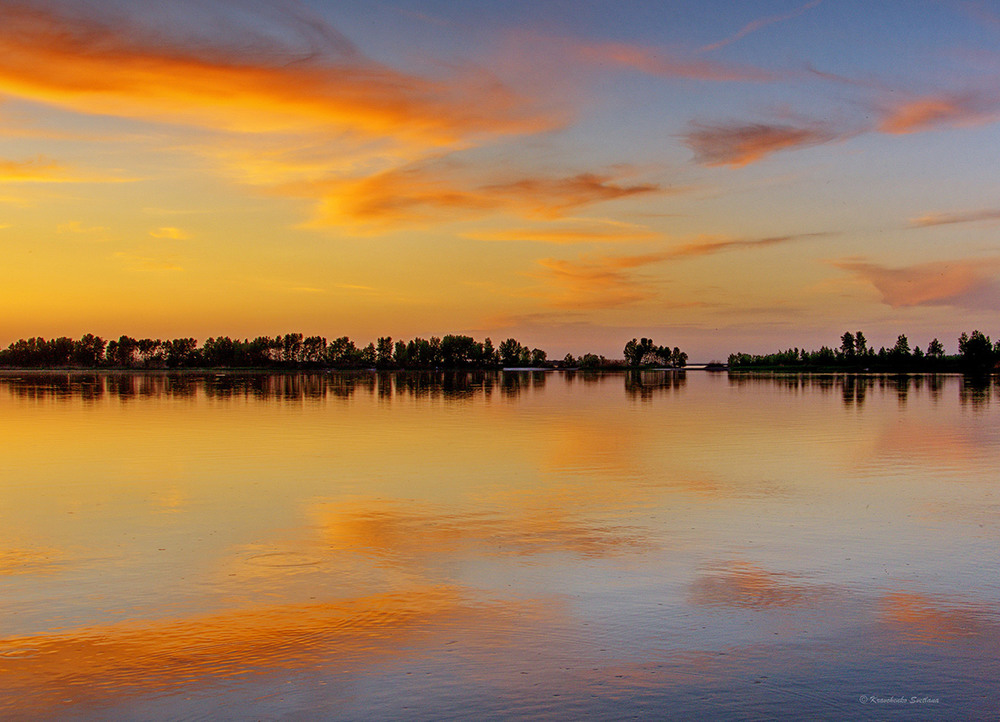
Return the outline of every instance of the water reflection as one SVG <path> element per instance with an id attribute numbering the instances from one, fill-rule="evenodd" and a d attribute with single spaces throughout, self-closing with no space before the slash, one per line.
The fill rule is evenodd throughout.
<path id="1" fill-rule="evenodd" d="M 514 626 L 518 617 L 530 617 L 526 605 L 513 603 L 504 608 L 470 604 L 454 586 L 415 586 L 399 591 L 346 600 L 237 609 L 214 614 L 142 624 L 126 623 L 61 631 L 50 634 L 0 639 L 0 673 L 6 693 L 0 707 L 8 712 L 31 710 L 31 716 L 54 714 L 70 700 L 74 705 L 107 704 L 116 698 L 150 693 L 163 694 L 182 687 L 190 692 L 229 680 L 253 683 L 255 677 L 321 666 L 327 679 L 347 672 L 354 674 L 380 662 L 387 663 L 418 656 L 451 629 L 481 627 L 494 635 Z M 238 701 L 229 714 L 243 707 Z"/>
<path id="2" fill-rule="evenodd" d="M 686 372 L 682 370 L 671 371 L 631 371 L 625 372 L 625 391 L 631 398 L 643 401 L 649 401 L 656 397 L 683 389 L 686 383 Z"/>
<path id="3" fill-rule="evenodd" d="M 879 619 L 904 640 L 921 642 L 930 644 L 946 642 L 963 637 L 989 637 L 995 642 L 1000 641 L 1000 631 L 994 614 L 970 608 L 969 603 L 941 596 L 934 596 L 904 591 L 893 591 L 885 594 L 879 601 Z"/>
<path id="4" fill-rule="evenodd" d="M 883 395 L 893 393 L 900 404 L 904 405 L 912 393 L 925 394 L 935 400 L 939 399 L 949 380 L 958 382 L 959 400 L 964 404 L 975 406 L 989 403 L 992 397 L 1000 398 L 1000 387 L 990 378 L 963 377 L 958 375 L 926 374 L 905 375 L 901 374 L 867 375 L 849 374 L 792 374 L 736 373 L 728 375 L 728 385 L 737 388 L 748 388 L 756 386 L 770 386 L 796 392 L 802 391 L 828 393 L 839 390 L 844 406 L 861 408 L 871 392 L 876 391 Z"/>
<path id="5" fill-rule="evenodd" d="M 689 594 L 692 604 L 761 610 L 774 607 L 817 605 L 820 601 L 831 604 L 839 593 L 827 585 L 809 584 L 798 575 L 768 571 L 754 564 L 736 561 L 709 568 L 699 575 L 691 585 Z"/>
<path id="6" fill-rule="evenodd" d="M 994 384 L 991 378 L 975 377 L 964 377 L 960 389 L 960 402 L 973 408 L 983 407 L 990 403 L 992 397 L 1000 398 L 1000 385 Z"/>
<path id="7" fill-rule="evenodd" d="M 349 398 L 359 392 L 384 399 L 401 396 L 455 400 L 491 395 L 496 387 L 506 396 L 515 397 L 523 391 L 543 389 L 551 372 L 535 371 L 455 371 L 371 372 L 360 371 L 323 373 L 199 373 L 137 372 L 77 373 L 21 372 L 17 374 L 0 374 L 0 385 L 13 396 L 26 400 L 47 398 L 95 400 L 110 396 L 122 401 L 153 397 L 189 397 L 199 394 L 216 399 L 249 398 L 296 400 L 319 400 L 331 397 Z"/>
<path id="8" fill-rule="evenodd" d="M 217 399 L 246 398 L 297 400 L 322 400 L 330 397 L 349 398 L 359 393 L 384 399 L 400 396 L 456 400 L 490 396 L 495 389 L 511 399 L 526 391 L 543 390 L 550 377 L 557 376 L 561 384 L 590 386 L 621 382 L 630 398 L 646 401 L 684 389 L 689 372 L 668 370 L 615 372 L 467 371 L 280 373 L 62 372 L 34 372 L 0 373 L 0 386 L 13 396 L 25 400 L 49 398 L 96 400 L 110 396 L 126 402 L 135 398 L 204 396 Z M 1000 388 L 992 379 L 937 375 L 768 374 L 741 373 L 727 376 L 730 387 L 774 386 L 793 392 L 840 393 L 844 406 L 862 407 L 871 392 L 893 393 L 902 405 L 913 392 L 939 399 L 948 378 L 959 379 L 959 401 L 977 408 L 1000 396 Z"/>
<path id="9" fill-rule="evenodd" d="M 944 718 L 984 718 L 994 709 L 1000 605 L 994 558 L 1000 534 L 996 503 L 998 389 L 947 376 L 730 376 L 687 373 L 522 372 L 285 374 L 0 374 L 0 582 L 0 716 L 61 719 L 169 718 L 436 719 L 476 715 L 488 718 L 854 718 L 860 694 L 939 694 Z"/>

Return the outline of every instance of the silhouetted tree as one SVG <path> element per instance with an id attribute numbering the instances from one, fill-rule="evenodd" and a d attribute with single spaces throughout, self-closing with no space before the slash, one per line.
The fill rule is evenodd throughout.
<path id="1" fill-rule="evenodd" d="M 375 364 L 378 369 L 387 369 L 392 367 L 393 363 L 392 356 L 393 346 L 391 337 L 380 337 L 377 341 L 375 349 Z"/>
<path id="2" fill-rule="evenodd" d="M 516 339 L 509 338 L 500 343 L 498 350 L 500 355 L 501 362 L 503 366 L 511 367 L 520 364 L 522 346 Z"/>
<path id="3" fill-rule="evenodd" d="M 497 351 L 494 348 L 490 337 L 487 337 L 484 341 L 482 347 L 482 363 L 486 366 L 496 366 L 499 360 Z"/>
<path id="4" fill-rule="evenodd" d="M 867 344 L 867 340 L 862 331 L 857 331 L 855 334 L 855 351 L 858 356 L 864 356 L 868 354 L 869 350 Z"/>
<path id="5" fill-rule="evenodd" d="M 975 329 L 970 336 L 963 332 L 959 340 L 959 350 L 963 367 L 967 373 L 978 374 L 986 373 L 993 369 L 996 362 L 997 355 L 989 337 Z"/>
<path id="6" fill-rule="evenodd" d="M 166 365 L 171 368 L 187 367 L 195 365 L 198 359 L 197 352 L 197 343 L 195 338 L 180 338 L 166 342 Z"/>
<path id="7" fill-rule="evenodd" d="M 844 356 L 849 359 L 853 359 L 856 350 L 855 341 L 855 336 L 849 331 L 843 334 L 841 338 L 841 345 L 840 349 Z"/>
<path id="8" fill-rule="evenodd" d="M 303 339 L 302 354 L 302 358 L 303 362 L 313 366 L 322 364 L 324 359 L 327 342 L 325 338 L 320 336 L 310 336 Z"/>
<path id="9" fill-rule="evenodd" d="M 376 347 L 375 347 L 374 343 L 371 343 L 361 351 L 361 362 L 364 366 L 369 367 L 375 366 L 377 359 Z"/>
<path id="10" fill-rule="evenodd" d="M 903 358 L 910 356 L 911 352 L 908 340 L 906 336 L 901 334 L 897 338 L 897 340 L 893 348 L 890 353 L 896 357 Z"/>
<path id="11" fill-rule="evenodd" d="M 74 344 L 73 357 L 73 363 L 81 366 L 90 367 L 96 366 L 103 362 L 106 343 L 103 339 L 92 334 L 87 334 Z"/>

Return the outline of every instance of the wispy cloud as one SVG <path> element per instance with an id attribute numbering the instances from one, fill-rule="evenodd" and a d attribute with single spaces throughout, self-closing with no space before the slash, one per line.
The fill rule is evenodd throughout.
<path id="1" fill-rule="evenodd" d="M 57 225 L 56 230 L 58 234 L 67 234 L 85 242 L 105 243 L 112 239 L 109 228 L 105 226 L 96 226 L 86 225 L 81 221 L 68 221 Z"/>
<path id="2" fill-rule="evenodd" d="M 994 122 L 1000 117 L 1000 97 L 993 91 L 963 91 L 922 95 L 883 105 L 878 131 L 890 134 L 905 134 L 947 128 L 976 126 Z"/>
<path id="3" fill-rule="evenodd" d="M 879 293 L 884 303 L 894 308 L 924 306 L 949 306 L 977 310 L 994 310 L 1000 303 L 1000 285 L 997 275 L 1000 270 L 1000 260 L 991 258 L 976 259 L 932 262 L 897 268 L 891 268 L 858 259 L 848 259 L 831 262 L 834 266 L 853 274 L 858 279 L 873 286 Z"/>
<path id="4" fill-rule="evenodd" d="M 987 221 L 1000 221 L 1000 209 L 981 209 L 977 210 L 949 213 L 928 213 L 910 220 L 909 224 L 910 228 L 916 228 L 955 224 L 973 223 Z"/>
<path id="5" fill-rule="evenodd" d="M 68 167 L 52 158 L 40 155 L 26 160 L 10 160 L 0 159 L 0 183 L 119 183 L 130 182 L 135 179 L 118 176 L 97 171 L 82 171 Z"/>
<path id="6" fill-rule="evenodd" d="M 150 236 L 157 239 L 178 240 L 185 240 L 190 238 L 190 235 L 185 231 L 176 227 L 160 227 L 149 231 Z"/>
<path id="7" fill-rule="evenodd" d="M 775 74 L 758 68 L 731 65 L 696 59 L 683 59 L 663 50 L 640 45 L 621 43 L 578 43 L 568 43 L 575 55 L 585 62 L 597 65 L 625 68 L 660 77 L 722 82 L 745 81 L 761 82 L 775 80 Z"/>
<path id="8" fill-rule="evenodd" d="M 793 19 L 820 4 L 822 0 L 813 0 L 789 13 L 769 16 L 753 20 L 745 25 L 733 35 L 723 40 L 702 47 L 701 52 L 713 51 L 737 41 L 753 33 L 771 25 Z"/>
<path id="9" fill-rule="evenodd" d="M 427 72 L 396 69 L 368 58 L 338 32 L 297 2 L 240 4 L 219 0 L 191 3 L 192 19 L 165 12 L 160 23 L 120 2 L 106 6 L 46 3 L 41 0 L 4 1 L 0 28 L 0 94 L 81 113 L 156 123 L 178 150 L 207 158 L 233 180 L 317 203 L 312 225 L 345 227 L 362 233 L 505 209 L 529 217 L 555 217 L 593 202 L 657 189 L 584 174 L 562 178 L 522 179 L 488 186 L 486 180 L 461 179 L 445 171 L 441 158 L 507 137 L 551 130 L 567 122 L 560 105 L 544 95 L 521 92 L 476 64 L 457 60 L 432 66 Z M 0 163 L 0 181 L 7 175 L 23 180 L 70 180 L 70 175 L 56 163 Z"/>
<path id="10" fill-rule="evenodd" d="M 423 145 L 449 146 L 477 134 L 521 133 L 552 126 L 552 119 L 538 114 L 530 102 L 481 71 L 462 72 L 445 79 L 424 78 L 392 69 L 366 59 L 331 29 L 311 18 L 283 15 L 284 26 L 276 27 L 268 38 L 249 36 L 229 17 L 220 19 L 220 27 L 230 33 L 229 43 L 193 41 L 142 25 L 136 18 L 116 17 L 109 13 L 61 14 L 49 4 L 38 2 L 6 2 L 0 34 L 0 93 L 83 112 L 244 132 L 275 132 L 307 129 L 372 138 L 390 137 Z M 307 48 L 281 39 L 296 36 L 308 38 Z"/>
<path id="11" fill-rule="evenodd" d="M 555 307 L 592 309 L 621 307 L 650 299 L 656 295 L 656 286 L 651 280 L 638 278 L 627 270 L 656 262 L 657 259 L 635 256 L 627 258 L 585 257 L 575 261 L 550 258 L 539 259 L 541 270 L 527 274 L 545 284 L 541 294 Z"/>
<path id="12" fill-rule="evenodd" d="M 184 271 L 183 267 L 170 257 L 162 257 L 146 255 L 129 252 L 115 252 L 111 256 L 130 270 L 135 271 L 152 272 L 167 271 Z"/>
<path id="13" fill-rule="evenodd" d="M 61 182 L 65 180 L 65 169 L 57 162 L 49 158 L 39 156 L 32 159 L 22 161 L 6 160 L 0 159 L 0 182 L 11 183 L 36 182 Z"/>
<path id="14" fill-rule="evenodd" d="M 708 236 L 703 236 L 691 242 L 677 246 L 663 254 L 663 260 L 670 260 L 709 255 L 726 251 L 746 249 L 758 249 L 816 237 L 820 237 L 828 235 L 827 233 L 810 233 L 749 239 L 737 239 L 715 238 Z"/>
<path id="15" fill-rule="evenodd" d="M 753 123 L 712 125 L 695 124 L 692 130 L 686 134 L 685 141 L 694 153 L 696 162 L 708 166 L 726 166 L 741 167 L 783 150 L 815 146 L 836 140 L 840 135 L 832 129 L 819 123 L 799 126 L 784 124 Z"/>
<path id="16" fill-rule="evenodd" d="M 536 261 L 543 269 L 527 275 L 543 282 L 547 285 L 544 295 L 558 307 L 609 308 L 632 304 L 655 297 L 662 282 L 638 272 L 642 269 L 650 266 L 729 251 L 766 248 L 824 234 L 802 234 L 752 239 L 723 239 L 704 236 L 690 242 L 652 253 L 616 256 L 585 254 L 574 260 L 547 258 Z M 689 302 L 690 306 L 703 305 L 697 302 Z"/>
<path id="17" fill-rule="evenodd" d="M 327 294 L 328 292 L 326 289 L 317 287 L 307 286 L 294 286 L 288 288 L 288 291 L 295 293 L 300 293 L 304 294 L 317 295 Z"/>
<path id="18" fill-rule="evenodd" d="M 652 183 L 624 183 L 621 177 L 587 172 L 571 176 L 551 178 L 545 177 L 524 178 L 509 182 L 483 186 L 482 190 L 486 195 L 509 200 L 533 216 L 556 218 L 571 210 L 597 203 L 627 197 L 667 192 L 660 185 Z"/>
<path id="19" fill-rule="evenodd" d="M 436 169 L 416 165 L 388 171 L 356 180 L 322 183 L 319 192 L 323 199 L 314 225 L 352 226 L 360 232 L 424 224 L 434 221 L 463 219 L 501 210 L 526 218 L 557 219 L 574 210 L 602 202 L 634 196 L 668 192 L 654 183 L 630 183 L 608 174 L 585 173 L 563 177 L 531 177 L 486 184 L 475 184 Z M 301 193 L 308 196 L 317 193 L 316 185 L 288 186 L 289 194 Z"/>

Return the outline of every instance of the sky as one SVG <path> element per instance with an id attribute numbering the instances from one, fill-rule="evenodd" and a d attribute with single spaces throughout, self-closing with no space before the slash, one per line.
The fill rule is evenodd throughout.
<path id="1" fill-rule="evenodd" d="M 923 348 L 936 336 L 954 354 L 962 330 L 1000 335 L 1000 196 L 1000 3 L 947 0 L 548 1 L 118 0 L 0 0 L 0 345 L 29 336 L 250 337 L 297 332 L 368 341 L 462 334 L 499 341 L 512 336 L 555 357 L 590 352 L 621 358 L 624 342 L 639 335 L 686 350 L 693 362 L 795 347 L 836 346 L 843 331 L 863 330 L 871 345 L 891 346 L 899 333 Z"/>

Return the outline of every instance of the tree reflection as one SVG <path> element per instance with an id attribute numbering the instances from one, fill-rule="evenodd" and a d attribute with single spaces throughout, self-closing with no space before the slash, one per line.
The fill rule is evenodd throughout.
<path id="1" fill-rule="evenodd" d="M 963 406 L 967 405 L 974 409 L 985 408 L 990 402 L 991 391 L 993 387 L 992 383 L 989 377 L 974 376 L 964 376 L 959 391 L 959 398 L 960 402 Z"/>
<path id="2" fill-rule="evenodd" d="M 863 406 L 865 401 L 868 390 L 872 387 L 873 383 L 872 379 L 867 377 L 846 376 L 841 379 L 841 389 L 843 402 L 846 407 L 855 406 L 859 408 Z"/>
<path id="3" fill-rule="evenodd" d="M 686 383 L 686 372 L 681 370 L 669 370 L 667 371 L 627 371 L 625 375 L 625 390 L 629 397 L 643 401 L 649 401 L 655 396 L 676 391 L 684 387 Z"/>
<path id="4" fill-rule="evenodd" d="M 871 392 L 877 389 L 881 395 L 893 394 L 900 405 L 906 404 L 911 395 L 925 393 L 935 401 L 940 400 L 943 391 L 950 382 L 960 384 L 959 393 L 963 403 L 979 404 L 988 403 L 992 386 L 989 378 L 961 377 L 954 375 L 926 374 L 895 374 L 873 375 L 853 374 L 751 373 L 730 374 L 728 384 L 734 387 L 775 386 L 787 391 L 817 390 L 823 393 L 838 390 L 844 406 L 858 408 L 863 405 Z"/>

